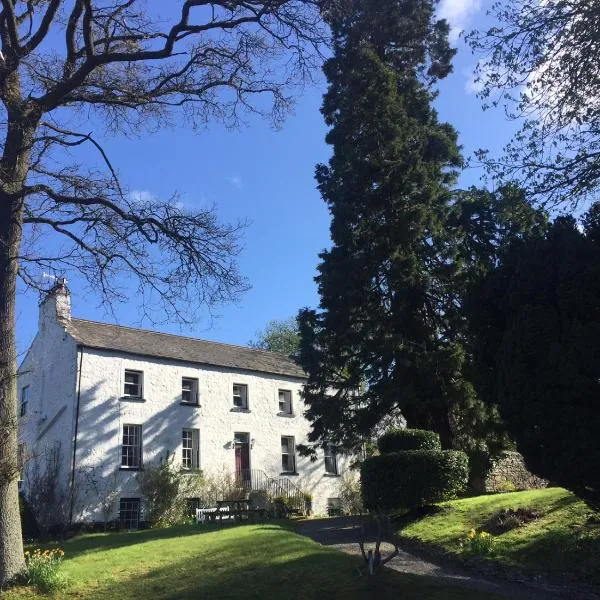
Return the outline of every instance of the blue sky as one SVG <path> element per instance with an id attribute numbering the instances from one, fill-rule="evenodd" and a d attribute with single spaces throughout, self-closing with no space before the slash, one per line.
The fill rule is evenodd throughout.
<path id="1" fill-rule="evenodd" d="M 319 304 L 314 281 L 319 252 L 329 246 L 329 214 L 315 187 L 314 164 L 328 160 L 330 149 L 323 143 L 326 132 L 319 109 L 326 82 L 321 81 L 305 90 L 281 130 L 275 132 L 266 121 L 254 117 L 240 130 L 228 131 L 217 125 L 203 131 L 192 131 L 185 124 L 137 139 L 105 138 L 101 123 L 89 123 L 96 136 L 104 141 L 125 185 L 140 194 L 149 194 L 159 197 L 178 192 L 186 206 L 215 204 L 223 221 L 247 219 L 250 223 L 242 238 L 243 251 L 239 261 L 241 270 L 252 286 L 237 302 L 217 309 L 215 318 L 206 317 L 193 326 L 161 325 L 159 330 L 244 345 L 271 319 L 282 319 L 295 314 L 299 308 Z M 451 22 L 458 53 L 452 74 L 442 83 L 437 105 L 441 118 L 453 124 L 459 132 L 466 157 L 481 145 L 497 151 L 507 140 L 515 125 L 507 122 L 501 110 L 483 113 L 473 90 L 472 73 L 476 59 L 458 36 L 459 31 L 484 23 L 484 0 L 443 0 L 439 12 Z M 17 304 L 17 335 L 20 354 L 26 349 L 37 330 L 37 293 L 19 293 Z M 86 319 L 115 321 L 94 296 L 86 293 L 82 281 L 71 280 L 73 315 Z M 138 324 L 140 319 L 134 297 L 131 302 L 115 307 L 116 322 L 125 325 Z M 478 183 L 478 171 L 466 171 L 462 177 L 462 184 Z"/>

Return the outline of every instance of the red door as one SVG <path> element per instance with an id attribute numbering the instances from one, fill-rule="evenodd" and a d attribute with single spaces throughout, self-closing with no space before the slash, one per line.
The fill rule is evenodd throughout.
<path id="1" fill-rule="evenodd" d="M 239 441 L 235 443 L 235 461 L 236 475 L 237 479 L 245 481 L 250 479 L 250 466 L 249 445 L 248 441 L 244 442 Z"/>

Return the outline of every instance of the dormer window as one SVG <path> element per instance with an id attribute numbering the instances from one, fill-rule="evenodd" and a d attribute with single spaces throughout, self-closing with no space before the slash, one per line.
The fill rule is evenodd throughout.
<path id="1" fill-rule="evenodd" d="M 135 398 L 143 398 L 143 390 L 142 386 L 143 382 L 143 371 L 125 370 L 124 383 L 124 396 Z"/>

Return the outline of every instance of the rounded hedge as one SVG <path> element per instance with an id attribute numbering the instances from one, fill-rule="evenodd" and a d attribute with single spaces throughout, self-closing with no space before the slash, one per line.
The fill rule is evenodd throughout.
<path id="1" fill-rule="evenodd" d="M 452 450 L 441 451 L 437 450 L 407 450 L 385 454 L 364 460 L 361 469 L 361 485 L 364 502 L 366 509 L 393 510 L 408 510 L 451 499 L 466 488 L 468 477 L 468 458 L 464 452 Z"/>
<path id="2" fill-rule="evenodd" d="M 386 453 L 408 450 L 431 450 L 440 451 L 442 450 L 439 434 L 433 431 L 414 429 L 393 429 L 388 431 L 379 438 L 378 443 L 378 447 L 381 454 L 388 454 Z"/>

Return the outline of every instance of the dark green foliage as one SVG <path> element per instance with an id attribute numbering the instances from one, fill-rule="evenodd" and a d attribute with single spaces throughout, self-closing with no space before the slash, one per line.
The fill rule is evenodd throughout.
<path id="1" fill-rule="evenodd" d="M 381 454 L 407 450 L 431 450 L 438 451 L 442 450 L 439 434 L 432 431 L 413 429 L 394 429 L 387 432 L 378 439 L 378 448 Z"/>
<path id="2" fill-rule="evenodd" d="M 575 221 L 569 217 L 558 217 L 545 235 L 539 235 L 514 243 L 508 248 L 498 266 L 473 292 L 473 300 L 469 306 L 475 346 L 478 391 L 491 404 L 497 404 L 531 472 L 569 489 L 596 507 L 600 507 L 600 446 L 598 434 L 600 430 L 600 249 L 597 224 L 598 204 L 584 217 L 585 233 L 580 232 Z"/>
<path id="3" fill-rule="evenodd" d="M 407 450 L 382 455 L 366 459 L 361 468 L 361 480 L 363 497 L 366 508 L 384 510 L 409 510 L 454 498 L 466 487 L 468 476 L 468 459 L 464 452 L 451 450 L 442 451 L 428 450 Z"/>
<path id="4" fill-rule="evenodd" d="M 432 105 L 436 80 L 449 72 L 452 53 L 447 44 L 448 24 L 435 20 L 435 0 L 354 0 L 343 3 L 344 11 L 329 15 L 334 38 L 334 55 L 324 66 L 329 85 L 321 110 L 330 128 L 326 141 L 334 147 L 330 163 L 316 167 L 318 187 L 331 212 L 332 249 L 322 253 L 317 280 L 320 297 L 320 310 L 302 310 L 299 318 L 301 339 L 300 360 L 309 377 L 303 393 L 312 427 L 309 440 L 318 446 L 328 441 L 349 449 L 362 445 L 385 417 L 401 412 L 409 426 L 439 432 L 443 446 L 484 454 L 506 447 L 506 437 L 496 411 L 479 400 L 470 379 L 470 353 L 465 344 L 465 321 L 460 309 L 465 287 L 494 263 L 500 240 L 539 224 L 539 214 L 531 210 L 518 190 L 506 187 L 493 194 L 476 189 L 460 193 L 453 189 L 462 160 L 454 128 L 440 121 Z"/>

